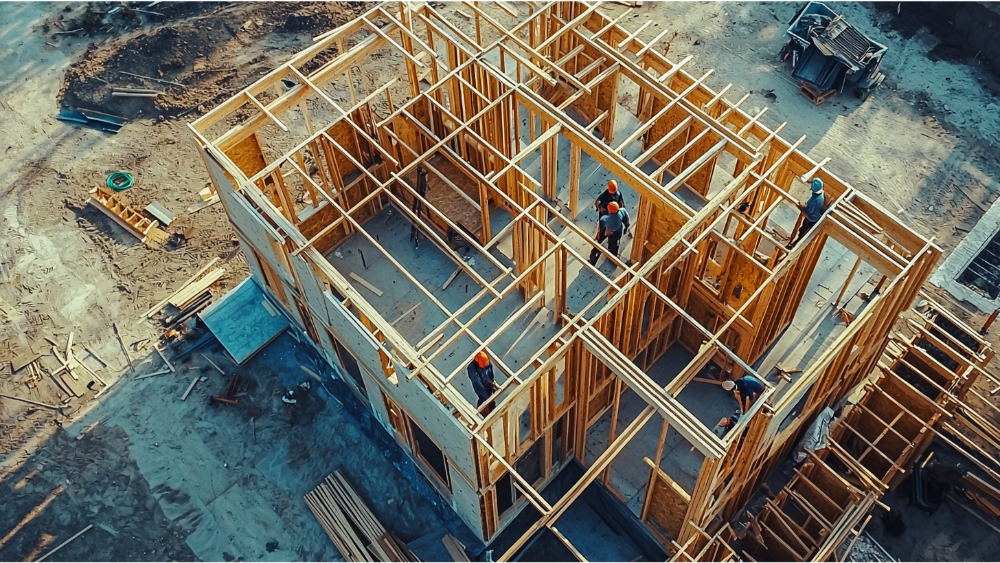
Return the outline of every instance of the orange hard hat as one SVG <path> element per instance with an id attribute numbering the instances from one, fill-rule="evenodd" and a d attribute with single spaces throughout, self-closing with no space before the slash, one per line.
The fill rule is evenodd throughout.
<path id="1" fill-rule="evenodd" d="M 620 209 L 618 204 L 615 202 L 610 202 L 608 205 L 608 211 L 611 213 L 617 213 Z"/>
<path id="2" fill-rule="evenodd" d="M 617 182 L 614 180 L 609 180 L 607 184 L 608 188 L 607 188 L 610 193 L 616 193 L 618 188 Z"/>
<path id="3" fill-rule="evenodd" d="M 477 364 L 480 368 L 484 368 L 490 363 L 488 355 L 483 350 L 476 354 L 475 360 Z"/>

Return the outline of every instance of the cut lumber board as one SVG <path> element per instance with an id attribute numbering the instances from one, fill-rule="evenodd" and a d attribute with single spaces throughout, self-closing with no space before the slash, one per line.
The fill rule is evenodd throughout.
<path id="1" fill-rule="evenodd" d="M 110 365 L 93 351 L 89 346 L 84 346 L 84 349 L 92 356 L 106 367 L 110 367 Z"/>
<path id="2" fill-rule="evenodd" d="M 382 291 L 376 287 L 353 272 L 350 272 L 349 276 L 361 285 L 380 297 L 384 294 Z"/>
<path id="3" fill-rule="evenodd" d="M 226 375 L 224 370 L 221 368 L 213 361 L 204 354 L 200 354 L 208 363 L 222 375 Z"/>
<path id="4" fill-rule="evenodd" d="M 183 395 L 181 399 L 182 401 L 186 401 L 187 398 L 201 377 L 200 373 L 193 378 L 191 383 Z"/>
<path id="5" fill-rule="evenodd" d="M 86 532 L 93 528 L 93 524 L 90 524 L 79 532 L 74 535 L 61 544 L 44 555 L 35 561 L 40 562 L 46 559 L 53 554 Z"/>
<path id="6" fill-rule="evenodd" d="M 220 260 L 217 256 L 205 266 L 187 280 L 172 294 L 165 299 L 154 306 L 141 316 L 141 318 L 146 318 L 155 313 L 164 307 L 180 292 L 210 269 L 214 264 Z"/>
<path id="7" fill-rule="evenodd" d="M 463 270 L 463 267 L 458 267 L 447 279 L 443 285 L 441 290 L 444 290 L 448 288 L 450 284 L 454 281 Z"/>
<path id="8" fill-rule="evenodd" d="M 187 208 L 188 213 L 194 213 L 201 210 L 211 206 L 220 201 L 220 197 L 217 195 L 213 195 L 208 199 L 199 204 Z"/>
<path id="9" fill-rule="evenodd" d="M 168 303 L 180 309 L 184 308 L 188 302 L 193 300 L 226 274 L 225 268 L 219 268 L 208 273 L 203 277 L 191 283 L 179 291 L 171 298 L 169 298 Z"/>
<path id="10" fill-rule="evenodd" d="M 418 303 L 400 315 L 394 320 L 390 324 L 390 326 L 394 326 L 415 311 L 421 305 L 419 301 Z"/>
<path id="11" fill-rule="evenodd" d="M 347 561 L 411 561 L 415 558 L 404 545 L 384 528 L 342 475 L 337 471 L 329 475 L 313 490 L 306 494 L 304 498 L 308 506 L 343 556 Z"/>
<path id="12" fill-rule="evenodd" d="M 161 358 L 164 363 L 168 369 L 172 372 L 176 371 L 175 370 L 159 347 L 159 346 L 154 345 L 154 349 Z"/>
<path id="13" fill-rule="evenodd" d="M 151 373 L 136 377 L 135 380 L 139 380 L 156 376 L 163 375 L 169 373 L 173 373 L 168 369 L 162 369 L 162 370 Z"/>
<path id="14" fill-rule="evenodd" d="M 322 379 L 321 378 L 317 373 L 310 369 L 304 366 L 300 366 L 300 368 L 309 375 L 314 378 L 317 382 L 322 383 Z"/>
<path id="15" fill-rule="evenodd" d="M 441 539 L 442 542 L 454 561 L 459 562 L 466 562 L 471 561 L 466 553 L 464 544 L 462 544 L 455 538 L 449 534 L 445 534 Z"/>
<path id="16" fill-rule="evenodd" d="M 37 360 L 42 355 L 38 354 L 32 354 L 22 354 L 11 360 L 13 372 L 17 372 Z"/>
<path id="17" fill-rule="evenodd" d="M 21 322 L 24 317 L 17 309 L 8 303 L 2 298 L 0 298 L 0 310 L 7 318 L 10 322 L 16 324 Z"/>
<path id="18" fill-rule="evenodd" d="M 70 405 L 52 405 L 38 402 L 28 399 L 13 396 L 4 394 L 0 394 L 0 397 L 8 399 L 22 402 L 50 409 L 57 410 L 68 407 Z"/>
<path id="19" fill-rule="evenodd" d="M 61 382 L 77 397 L 81 397 L 87 393 L 88 389 L 85 383 L 68 375 L 68 370 L 63 370 L 55 374 L 55 377 L 59 377 Z"/>

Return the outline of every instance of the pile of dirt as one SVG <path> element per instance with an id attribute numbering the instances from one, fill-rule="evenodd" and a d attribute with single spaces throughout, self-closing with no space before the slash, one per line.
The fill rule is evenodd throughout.
<path id="1" fill-rule="evenodd" d="M 59 96 L 61 107 L 101 111 L 129 119 L 171 117 L 206 111 L 255 81 L 275 66 L 267 58 L 276 54 L 271 42 L 256 41 L 271 33 L 315 35 L 336 27 L 353 18 L 370 7 L 366 2 L 344 3 L 275 3 L 248 10 L 217 11 L 209 17 L 198 17 L 100 45 L 92 44 L 84 56 L 67 70 Z M 141 88 L 157 90 L 160 94 L 153 98 L 112 96 L 114 89 Z M 291 38 L 290 44 L 302 43 Z"/>
<path id="2" fill-rule="evenodd" d="M 62 106 L 97 110 L 129 118 L 154 115 L 175 115 L 194 106 L 215 101 L 216 97 L 227 95 L 236 85 L 237 70 L 231 69 L 202 76 L 193 72 L 194 60 L 204 55 L 204 46 L 220 44 L 233 38 L 223 26 L 201 27 L 185 25 L 171 28 L 163 28 L 123 43 L 120 49 L 100 49 L 92 45 L 81 62 L 67 70 L 60 96 Z M 129 98 L 113 97 L 112 92 L 116 88 L 152 88 L 162 93 L 155 98 Z M 191 86 L 179 86 L 124 74 L 122 71 L 180 84 L 187 82 Z"/>
<path id="3" fill-rule="evenodd" d="M 872 4 L 876 10 L 893 15 L 889 25 L 905 39 L 913 38 L 921 28 L 925 28 L 940 41 L 930 52 L 928 57 L 932 60 L 942 60 L 952 62 L 965 62 L 974 58 L 981 65 L 991 67 L 990 53 L 983 53 L 982 45 L 970 39 L 971 27 L 980 26 L 983 30 L 974 30 L 977 34 L 988 32 L 987 27 L 1000 19 L 1000 15 L 975 2 L 877 2 Z M 995 74 L 997 69 L 991 69 Z"/>

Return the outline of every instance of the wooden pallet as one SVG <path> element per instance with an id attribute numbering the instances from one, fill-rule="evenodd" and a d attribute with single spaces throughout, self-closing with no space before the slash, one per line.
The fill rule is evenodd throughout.
<path id="1" fill-rule="evenodd" d="M 824 91 L 817 90 L 805 82 L 801 82 L 800 90 L 803 96 L 805 97 L 815 105 L 821 105 L 836 93 L 836 89 L 831 89 Z"/>
<path id="2" fill-rule="evenodd" d="M 386 531 L 370 510 L 338 470 L 327 476 L 318 487 L 304 496 L 305 502 L 336 546 L 345 560 L 358 562 L 375 561 L 389 562 L 416 561 L 415 557 L 398 538 Z"/>
<path id="3" fill-rule="evenodd" d="M 138 238 L 141 242 L 145 242 L 150 231 L 158 226 L 158 222 L 147 218 L 136 210 L 120 202 L 109 190 L 99 187 L 95 187 L 89 193 L 88 203 L 93 205 L 111 218 L 123 228 Z"/>

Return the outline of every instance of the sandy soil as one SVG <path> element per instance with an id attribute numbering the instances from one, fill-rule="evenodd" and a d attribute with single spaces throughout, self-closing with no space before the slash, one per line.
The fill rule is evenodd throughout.
<path id="1" fill-rule="evenodd" d="M 0 310 L 15 310 L 13 318 L 0 312 L 0 391 L 49 403 L 63 400 L 47 378 L 29 389 L 7 361 L 23 353 L 48 354 L 47 336 L 64 345 L 70 332 L 112 363 L 104 377 L 115 382 L 126 362 L 110 326 L 117 321 L 134 359 L 150 354 L 133 344 L 159 335 L 158 324 L 136 322 L 140 315 L 213 257 L 231 258 L 218 292 L 237 284 L 248 272 L 219 205 L 191 213 L 208 178 L 184 125 L 307 45 L 315 35 L 367 8 L 361 3 L 158 4 L 159 16 L 138 13 L 98 14 L 111 8 L 104 3 L 2 3 L 0 12 L 0 138 Z M 700 75 L 711 66 L 717 73 L 707 81 L 717 89 L 733 81 L 730 100 L 752 91 L 744 109 L 771 108 L 762 120 L 772 127 L 787 120 L 786 139 L 807 135 L 804 148 L 817 160 L 831 155 L 830 169 L 901 216 L 949 252 L 1000 191 L 996 143 L 1000 142 L 996 76 L 949 37 L 941 42 L 906 5 L 900 15 L 865 4 L 838 5 L 850 21 L 890 47 L 884 65 L 887 85 L 863 103 L 847 94 L 816 108 L 805 100 L 778 57 L 788 20 L 800 4 L 739 2 L 699 3 L 647 3 L 624 20 L 632 30 L 651 17 L 656 21 L 639 36 L 651 40 L 665 25 L 678 30 L 668 46 L 674 60 L 693 54 L 688 71 Z M 214 475 L 218 467 L 193 466 L 178 490 L 200 501 L 215 520 L 226 521 L 211 503 L 251 506 L 262 519 L 281 495 L 283 479 L 304 479 L 327 468 L 317 464 L 297 477 L 295 471 L 262 479 L 245 468 L 267 462 L 251 448 L 230 452 L 219 437 L 239 419 L 197 407 L 187 415 L 199 418 L 191 427 L 171 399 L 185 382 L 164 380 L 141 388 L 127 380 L 95 405 L 93 391 L 60 414 L 7 401 L 0 402 L 0 488 L 17 509 L 0 515 L 0 530 L 9 530 L 54 487 L 67 478 L 82 488 L 68 487 L 35 521 L 0 550 L 0 558 L 24 558 L 38 548 L 40 554 L 89 523 L 102 520 L 119 534 L 116 548 L 108 547 L 109 531 L 89 532 L 65 557 L 123 560 L 257 556 L 262 547 L 244 540 L 204 536 L 160 485 L 180 479 L 159 467 L 170 465 L 170 453 L 155 445 L 174 439 L 187 457 L 211 456 L 251 472 L 224 478 L 251 488 L 266 481 L 265 492 L 247 501 L 243 488 L 211 491 L 200 498 L 194 483 Z M 145 246 L 86 203 L 86 192 L 116 169 L 134 173 L 137 183 L 126 197 L 137 208 L 156 200 L 179 215 L 167 234 L 194 227 L 189 244 L 176 249 Z M 328 543 L 302 506 L 291 510 L 302 528 L 269 557 L 309 559 L 331 556 Z M 125 116 L 129 121 L 116 136 L 57 122 L 59 107 L 82 107 Z M 84 471 L 91 463 L 138 481 L 126 503 L 101 474 Z M 163 89 L 156 101 L 111 98 L 110 85 Z M 395 58 L 354 79 L 362 86 L 395 72 Z M 79 442 L 67 439 L 91 423 L 100 411 L 112 417 Z M 333 423 L 331 407 L 317 404 L 314 415 L 302 427 Z M 163 427 L 162 415 L 200 439 L 192 441 Z M 957 313 L 976 325 L 986 316 L 949 302 Z M 138 506 L 133 516 L 101 511 L 113 505 Z M 183 84 L 179 86 L 124 75 L 119 70 Z M 158 404 L 142 417 L 129 405 Z M 217 376 L 195 394 L 222 387 Z M 906 558 L 930 558 L 944 551 L 906 554 Z M 626 8 L 608 3 L 602 10 L 618 15 Z M 455 17 L 459 28 L 471 33 L 472 23 Z M 13 489 L 38 466 L 27 487 Z M 206 450 L 187 450 L 191 442 L 207 444 Z M 261 409 L 273 407 L 260 391 Z M 244 441 L 247 418 L 238 420 Z M 260 377 L 260 390 L 275 383 Z"/>

